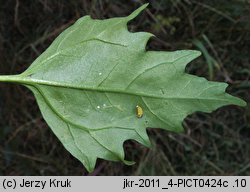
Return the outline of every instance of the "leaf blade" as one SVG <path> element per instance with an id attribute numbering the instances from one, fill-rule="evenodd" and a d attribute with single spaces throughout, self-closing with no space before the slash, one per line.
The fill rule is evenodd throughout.
<path id="1" fill-rule="evenodd" d="M 233 104 L 244 106 L 244 101 L 225 93 L 227 84 L 223 83 L 210 82 L 203 78 L 184 73 L 187 64 L 200 55 L 200 52 L 187 50 L 171 52 L 153 51 L 145 51 L 145 46 L 152 34 L 142 32 L 132 33 L 127 30 L 127 22 L 136 17 L 148 5 L 144 5 L 127 17 L 116 18 L 104 20 L 94 20 L 87 16 L 80 19 L 72 26 L 63 32 L 42 55 L 38 57 L 26 71 L 20 75 L 8 80 L 26 85 L 34 94 L 44 118 L 55 134 L 70 153 L 82 162 L 88 171 L 93 171 L 97 158 L 101 158 L 114 161 L 121 161 L 127 164 L 133 163 L 124 159 L 123 142 L 129 139 L 133 139 L 147 146 L 151 145 L 146 131 L 146 127 L 155 127 L 178 132 L 183 130 L 182 121 L 187 115 L 197 111 L 210 112 L 223 105 Z M 142 118 L 137 118 L 135 110 L 136 105 L 142 106 L 143 112 Z"/>

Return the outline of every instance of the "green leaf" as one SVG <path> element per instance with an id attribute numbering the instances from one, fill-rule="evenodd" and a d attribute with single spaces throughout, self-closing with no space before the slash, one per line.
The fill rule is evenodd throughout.
<path id="1" fill-rule="evenodd" d="M 146 132 L 146 127 L 155 127 L 177 132 L 182 131 L 182 121 L 187 115 L 197 111 L 210 112 L 221 106 L 232 104 L 244 106 L 245 102 L 238 98 L 231 96 L 224 92 L 228 84 L 222 83 L 210 82 L 203 78 L 184 73 L 186 65 L 201 54 L 199 52 L 190 50 L 169 52 L 153 51 L 145 51 L 145 47 L 152 34 L 142 32 L 132 33 L 127 30 L 127 23 L 138 15 L 148 4 L 141 7 L 128 16 L 103 20 L 95 20 L 87 16 L 81 18 L 73 25 L 60 34 L 48 49 L 36 59 L 28 69 L 20 75 L 6 76 L 0 76 L 0 81 L 14 82 L 27 86 L 34 94 L 44 118 L 55 134 L 70 153 L 82 162 L 88 171 L 93 171 L 97 158 L 115 161 L 122 161 L 127 164 L 134 163 L 124 160 L 123 142 L 131 138 L 146 146 L 150 146 L 150 142 Z M 140 107 L 142 114 L 136 114 L 136 106 Z"/>

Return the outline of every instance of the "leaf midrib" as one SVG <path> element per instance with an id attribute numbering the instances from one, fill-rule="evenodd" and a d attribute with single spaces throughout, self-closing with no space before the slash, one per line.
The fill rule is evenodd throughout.
<path id="1" fill-rule="evenodd" d="M 25 77 L 21 74 L 19 75 L 6 75 L 0 76 L 0 81 L 18 83 L 18 84 L 29 85 L 33 86 L 40 85 L 59 87 L 73 89 L 88 91 L 104 92 L 120 94 L 125 94 L 143 97 L 158 99 L 162 99 L 177 100 L 175 99 L 184 100 L 197 100 L 218 101 L 229 101 L 226 99 L 211 98 L 203 97 L 182 97 L 178 96 L 174 97 L 158 96 L 150 94 L 140 93 L 142 92 L 134 92 L 118 89 L 112 89 L 104 87 L 85 87 L 77 85 L 70 84 L 52 81 L 43 80 L 30 78 L 31 77 Z"/>

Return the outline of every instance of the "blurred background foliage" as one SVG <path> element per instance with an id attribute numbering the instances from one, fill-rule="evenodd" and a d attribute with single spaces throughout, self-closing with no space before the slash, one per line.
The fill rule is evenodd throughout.
<path id="1" fill-rule="evenodd" d="M 204 54 L 187 66 L 187 72 L 215 81 L 228 82 L 229 86 L 227 92 L 242 98 L 249 103 L 250 99 L 250 1 L 244 0 L 152 0 L 147 10 L 129 24 L 130 31 L 149 31 L 157 36 L 149 41 L 147 49 L 164 50 L 197 49 Z M 153 146 L 150 150 L 132 140 L 124 143 L 127 159 L 137 161 L 135 166 L 126 166 L 121 163 L 98 160 L 96 169 L 92 175 L 250 175 L 250 106 L 244 108 L 233 106 L 222 107 L 210 114 L 198 112 L 187 117 L 184 122 L 185 132 L 181 135 L 157 129 L 148 129 Z M 149 1 L 130 0 L 7 0 L 0 0 L 0 74 L 16 74 L 23 71 L 47 48 L 57 35 L 81 17 L 88 14 L 95 18 L 101 19 L 127 15 L 142 4 Z M 69 154 L 51 131 L 42 118 L 32 93 L 24 87 L 10 84 L 0 84 L 0 175 L 88 175 L 81 163 Z"/>

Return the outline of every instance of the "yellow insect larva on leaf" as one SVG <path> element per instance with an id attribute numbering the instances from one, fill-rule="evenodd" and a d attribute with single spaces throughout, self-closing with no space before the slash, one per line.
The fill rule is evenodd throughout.
<path id="1" fill-rule="evenodd" d="M 142 106 L 141 108 L 138 104 L 136 107 L 136 115 L 139 119 L 140 118 L 143 116 L 143 111 Z"/>

